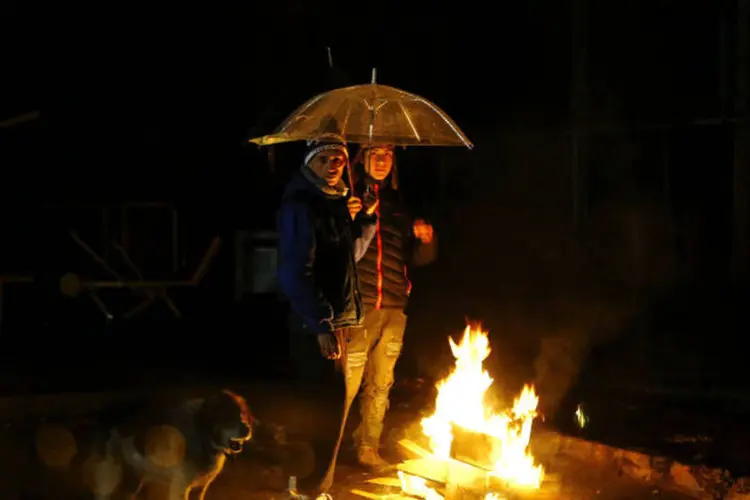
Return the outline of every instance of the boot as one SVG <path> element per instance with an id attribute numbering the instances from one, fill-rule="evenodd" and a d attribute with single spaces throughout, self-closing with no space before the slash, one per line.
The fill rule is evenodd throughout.
<path id="1" fill-rule="evenodd" d="M 289 478 L 287 493 L 287 500 L 331 500 L 332 498 L 330 494 L 321 491 L 320 486 L 304 487 L 305 486 L 300 487 L 297 482 L 297 478 L 293 476 Z"/>
<path id="2" fill-rule="evenodd" d="M 361 445 L 357 447 L 357 459 L 360 465 L 375 472 L 382 472 L 391 468 L 391 464 L 390 464 L 380 456 L 378 450 L 374 447 L 366 445 Z"/>

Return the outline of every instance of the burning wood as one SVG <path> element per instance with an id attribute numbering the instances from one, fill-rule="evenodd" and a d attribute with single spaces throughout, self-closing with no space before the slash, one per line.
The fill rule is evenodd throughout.
<path id="1" fill-rule="evenodd" d="M 408 460 L 398 465 L 398 470 L 408 477 L 411 477 L 434 482 L 445 483 L 448 481 L 448 461 L 432 457 L 434 458 L 428 458 L 413 460 Z"/>
<path id="2" fill-rule="evenodd" d="M 480 463 L 494 475 L 504 480 L 513 487 L 528 488 L 539 488 L 543 475 L 542 467 L 537 465 L 528 450 L 531 433 L 531 426 L 536 414 L 538 399 L 532 387 L 526 385 L 510 410 L 498 413 L 485 405 L 485 398 L 493 380 L 482 365 L 490 353 L 489 340 L 485 332 L 468 326 L 460 343 L 449 340 L 456 362 L 454 372 L 438 384 L 438 392 L 435 413 L 422 421 L 422 428 L 425 435 L 429 437 L 433 454 L 445 460 L 450 459 L 455 439 L 454 430 L 462 428 L 461 436 L 473 436 L 469 440 L 474 445 L 481 435 L 486 456 L 479 457 L 475 451 L 470 454 L 471 462 Z M 466 447 L 458 440 L 454 455 L 463 452 Z"/>
<path id="3" fill-rule="evenodd" d="M 539 490 L 544 476 L 543 468 L 537 464 L 529 451 L 532 421 L 535 417 L 538 399 L 532 386 L 525 386 L 511 409 L 497 413 L 485 405 L 485 396 L 493 381 L 482 365 L 490 352 L 488 336 L 481 330 L 467 327 L 460 343 L 449 340 L 456 361 L 454 371 L 439 383 L 435 412 L 421 421 L 423 434 L 430 440 L 430 450 L 425 450 L 412 441 L 402 440 L 399 444 L 419 458 L 405 461 L 398 466 L 401 494 L 428 500 L 498 500 L 513 492 L 533 492 Z M 379 498 L 398 498 L 398 496 L 382 496 Z"/>
<path id="4" fill-rule="evenodd" d="M 495 450 L 500 448 L 502 444 L 499 439 L 491 435 L 466 429 L 459 425 L 452 424 L 452 433 L 453 439 L 451 444 L 450 457 L 454 459 L 488 471 L 492 471 L 495 465 L 492 459 Z"/>
<path id="5" fill-rule="evenodd" d="M 428 458 L 431 454 L 429 451 L 423 448 L 416 443 L 412 441 L 407 439 L 403 439 L 398 443 L 401 447 L 417 456 L 421 458 Z"/>
<path id="6" fill-rule="evenodd" d="M 448 479 L 445 485 L 444 499 L 448 500 L 484 500 L 490 493 L 490 476 L 485 470 L 457 461 L 450 461 L 448 468 Z"/>

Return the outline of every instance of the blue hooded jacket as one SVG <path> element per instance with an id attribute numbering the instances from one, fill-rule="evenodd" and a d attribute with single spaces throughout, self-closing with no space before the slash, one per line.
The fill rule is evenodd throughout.
<path id="1" fill-rule="evenodd" d="M 279 259 L 277 277 L 280 290 L 288 299 L 293 309 L 301 318 L 311 334 L 332 333 L 337 329 L 361 325 L 363 318 L 363 310 L 356 267 L 356 263 L 365 253 L 373 238 L 375 231 L 375 218 L 367 218 L 355 225 L 351 219 L 347 206 L 346 195 L 333 195 L 325 194 L 299 171 L 293 175 L 285 190 L 278 218 L 279 246 Z"/>

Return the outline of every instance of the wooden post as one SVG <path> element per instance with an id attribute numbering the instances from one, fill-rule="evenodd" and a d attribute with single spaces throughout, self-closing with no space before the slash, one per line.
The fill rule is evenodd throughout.
<path id="1" fill-rule="evenodd" d="M 733 108 L 735 120 L 734 133 L 733 200 L 732 277 L 736 282 L 747 278 L 750 267 L 750 125 L 743 118 L 750 114 L 750 0 L 736 0 L 736 51 L 736 72 Z"/>

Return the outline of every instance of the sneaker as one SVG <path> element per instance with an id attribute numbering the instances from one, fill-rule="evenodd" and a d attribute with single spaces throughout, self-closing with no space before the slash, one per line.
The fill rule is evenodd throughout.
<path id="1" fill-rule="evenodd" d="M 369 469 L 377 472 L 381 472 L 390 468 L 390 464 L 380 456 L 378 452 L 374 447 L 368 446 L 362 446 L 357 449 L 357 457 L 359 464 Z"/>
<path id="2" fill-rule="evenodd" d="M 332 496 L 327 493 L 320 492 L 318 488 L 308 488 L 308 490 L 298 488 L 297 478 L 293 476 L 289 478 L 287 493 L 287 500 L 332 500 Z"/>

